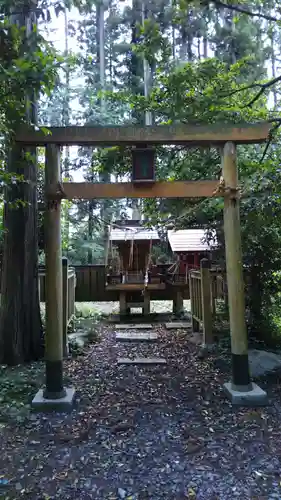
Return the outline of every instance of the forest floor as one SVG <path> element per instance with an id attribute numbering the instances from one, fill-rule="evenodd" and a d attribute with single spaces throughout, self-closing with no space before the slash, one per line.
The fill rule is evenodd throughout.
<path id="1" fill-rule="evenodd" d="M 160 340 L 153 344 L 116 343 L 114 323 L 95 323 L 95 341 L 86 347 L 84 353 L 65 361 L 66 384 L 77 389 L 76 405 L 71 414 L 37 414 L 30 410 L 30 399 L 44 382 L 44 363 L 10 369 L 2 367 L 0 371 L 0 499 L 14 499 L 45 500 L 49 499 L 98 500 L 130 499 L 135 500 L 183 500 L 187 498 L 195 500 L 262 499 L 281 499 L 281 378 L 278 374 L 257 381 L 269 393 L 269 405 L 264 408 L 234 408 L 223 394 L 222 384 L 230 377 L 230 356 L 227 349 L 220 349 L 201 361 L 198 357 L 198 346 L 190 341 L 189 332 L 178 330 L 167 331 L 162 323 L 154 327 Z M 117 365 L 117 358 L 131 356 L 163 356 L 168 360 L 166 366 L 141 367 Z"/>

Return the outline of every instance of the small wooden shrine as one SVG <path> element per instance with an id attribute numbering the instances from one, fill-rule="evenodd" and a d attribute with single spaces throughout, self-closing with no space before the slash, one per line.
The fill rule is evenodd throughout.
<path id="1" fill-rule="evenodd" d="M 167 282 L 169 285 L 174 287 L 174 302 L 173 309 L 174 313 L 180 313 L 183 307 L 183 302 L 185 291 L 189 286 L 189 270 L 194 269 L 200 269 L 200 261 L 204 258 L 212 259 L 212 248 L 206 239 L 206 233 L 204 229 L 196 229 L 174 230 L 168 230 L 168 240 L 171 250 L 176 255 L 176 260 L 170 267 L 167 272 Z"/>
<path id="2" fill-rule="evenodd" d="M 156 230 L 146 228 L 141 220 L 138 209 L 134 208 L 131 220 L 123 220 L 115 221 L 109 231 L 109 253 L 107 265 L 106 284 L 107 290 L 119 290 L 120 310 L 121 315 L 129 314 L 131 308 L 142 308 L 143 314 L 149 314 L 150 310 L 150 291 L 165 289 L 164 276 L 160 275 L 155 275 L 152 271 L 152 246 L 160 240 Z"/>
<path id="3" fill-rule="evenodd" d="M 168 230 L 168 240 L 172 251 L 177 257 L 177 261 L 175 267 L 175 274 L 184 276 L 189 269 L 200 269 L 200 262 L 202 258 L 212 258 L 212 248 L 206 239 L 206 231 L 203 229 L 187 229 L 183 230 Z"/>

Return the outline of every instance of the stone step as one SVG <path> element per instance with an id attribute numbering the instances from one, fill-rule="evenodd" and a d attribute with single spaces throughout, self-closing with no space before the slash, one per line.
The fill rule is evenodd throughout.
<path id="1" fill-rule="evenodd" d="M 153 325 L 151 324 L 116 324 L 115 327 L 116 330 L 148 330 L 153 328 Z"/>
<path id="2" fill-rule="evenodd" d="M 167 362 L 165 358 L 147 358 L 137 357 L 135 358 L 118 358 L 117 362 L 119 366 L 123 364 L 128 365 L 144 365 L 148 366 L 160 364 L 166 364 L 166 362 Z"/>
<path id="3" fill-rule="evenodd" d="M 158 340 L 158 336 L 156 333 L 150 332 L 135 332 L 137 333 L 129 332 L 122 332 L 120 333 L 116 333 L 116 340 L 118 341 L 131 342 L 136 342 L 143 341 L 154 342 Z"/>
<path id="4" fill-rule="evenodd" d="M 170 329 L 182 329 L 186 328 L 187 329 L 191 329 L 191 323 L 186 321 L 187 322 L 183 322 L 177 321 L 179 322 L 169 322 L 165 324 L 165 328 L 169 330 Z"/>

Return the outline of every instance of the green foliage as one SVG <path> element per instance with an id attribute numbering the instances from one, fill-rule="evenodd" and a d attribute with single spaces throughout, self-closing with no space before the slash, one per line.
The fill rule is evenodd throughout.
<path id="1" fill-rule="evenodd" d="M 72 26 L 78 40 L 80 52 L 75 62 L 86 79 L 85 89 L 76 89 L 82 110 L 77 118 L 88 124 L 116 124 L 142 122 L 145 111 L 151 111 L 156 123 L 176 123 L 203 124 L 251 122 L 266 120 L 271 116 L 267 104 L 270 88 L 251 104 L 259 89 L 248 86 L 255 82 L 266 82 L 268 61 L 271 57 L 272 71 L 276 71 L 274 48 L 280 47 L 280 26 L 257 16 L 248 16 L 209 2 L 182 0 L 173 2 L 157 0 L 149 4 L 149 18 L 141 24 L 141 13 L 133 1 L 132 8 L 126 5 L 123 10 L 117 2 L 110 2 L 105 22 L 105 46 L 106 80 L 102 89 L 100 80 L 99 9 L 94 10 L 92 2 L 87 0 L 80 5 L 80 12 L 87 13 L 82 22 Z M 266 335 L 274 330 L 274 319 L 280 315 L 280 299 L 278 291 L 280 283 L 280 195 L 281 191 L 279 162 L 280 154 L 279 136 L 277 135 L 263 160 L 264 146 L 238 147 L 239 173 L 243 195 L 241 202 L 241 220 L 245 266 L 248 270 L 249 280 L 247 299 L 249 326 L 254 335 Z M 150 224 L 158 226 L 164 238 L 168 221 L 178 227 L 188 227 L 195 225 L 217 230 L 222 249 L 218 257 L 223 264 L 223 200 L 210 199 L 206 200 L 145 200 L 144 210 Z M 157 178 L 174 180 L 219 178 L 221 171 L 220 151 L 214 148 L 205 150 L 157 146 Z M 96 263 L 101 258 L 104 243 L 101 222 L 106 211 L 101 204 L 80 202 L 71 215 L 72 230 L 68 247 L 65 239 L 64 244 L 74 262 L 85 263 L 90 252 Z M 86 180 L 104 180 L 111 175 L 123 180 L 131 171 L 131 156 L 128 148 L 116 147 L 93 152 L 85 149 L 79 150 L 79 164 L 83 166 Z M 54 95 L 56 99 L 46 114 L 56 124 L 63 123 L 62 111 L 66 100 L 66 90 L 60 86 Z M 239 2 L 235 4 L 265 15 L 275 10 L 275 4 L 270 0 L 266 2 Z M 153 83 L 149 97 L 144 96 L 143 57 L 149 62 Z M 155 258 L 162 258 L 167 252 L 159 246 L 155 252 Z M 278 87 L 275 87 L 274 106 L 278 110 Z M 111 214 L 122 210 L 119 205 L 111 207 Z M 107 102 L 105 107 L 101 106 L 102 97 Z"/>
<path id="2" fill-rule="evenodd" d="M 34 115 L 33 108 L 35 99 L 42 95 L 49 95 L 56 82 L 58 72 L 62 59 L 51 46 L 47 44 L 43 37 L 39 33 L 35 24 L 29 34 L 24 27 L 20 27 L 13 21 L 5 18 L 0 21 L 0 43 L 1 47 L 0 56 L 0 135 L 1 139 L 0 148 L 0 183 L 1 187 L 0 198 L 1 208 L 0 221 L 0 238 L 2 247 L 3 233 L 3 198 L 4 188 L 10 189 L 28 182 L 23 175 L 25 161 L 34 161 L 33 156 L 28 152 L 8 171 L 6 167 L 16 129 L 27 120 L 32 123 Z M 14 197 L 13 201 L 9 203 L 10 208 L 26 207 L 21 197 Z"/>
<path id="3" fill-rule="evenodd" d="M 223 63 L 216 59 L 210 59 L 193 63 L 184 64 L 171 70 L 168 74 L 157 73 L 154 86 L 148 103 L 145 98 L 130 96 L 129 100 L 142 110 L 149 109 L 157 112 L 158 119 L 166 123 L 177 121 L 186 122 L 191 124 L 223 122 L 229 122 L 250 121 L 257 118 L 262 119 L 266 117 L 267 113 L 266 108 L 261 109 L 260 105 L 250 108 L 245 107 L 254 94 L 254 90 L 239 91 L 241 74 L 249 64 L 249 58 L 245 58 L 228 67 L 227 63 Z"/>
<path id="4" fill-rule="evenodd" d="M 4 365 L 0 366 L 0 409 L 0 425 L 10 424 L 12 422 L 19 424 L 23 422 L 30 412 L 30 401 L 36 391 L 40 387 L 43 382 L 44 376 L 44 367 L 43 363 L 38 363 L 27 366 L 10 368 Z"/>
<path id="5" fill-rule="evenodd" d="M 160 26 L 152 19 L 146 19 L 142 25 L 137 24 L 137 28 L 138 32 L 137 35 L 139 40 L 138 44 L 132 46 L 132 50 L 138 55 L 144 57 L 150 65 L 154 65 L 156 62 L 161 64 L 162 61 L 170 58 L 172 53 L 170 44 L 168 38 L 164 37 L 161 32 Z"/>
<path id="6" fill-rule="evenodd" d="M 266 160 L 261 161 L 264 146 L 239 147 L 239 167 L 242 190 L 245 195 L 241 204 L 241 218 L 244 258 L 244 263 L 248 270 L 249 284 L 247 291 L 247 305 L 249 309 L 249 329 L 256 336 L 268 339 L 274 337 L 273 310 L 274 303 L 275 316 L 280 301 L 278 293 L 281 278 L 276 273 L 281 267 L 280 250 L 281 194 L 280 173 L 278 160 L 279 146 L 276 137 L 274 148 Z M 177 67 L 170 65 L 170 71 L 157 71 L 149 100 L 143 96 L 127 93 L 127 101 L 134 108 L 142 112 L 149 110 L 153 111 L 159 123 L 185 122 L 191 124 L 256 122 L 268 119 L 265 96 L 261 96 L 252 106 L 248 105 L 256 94 L 256 89 L 244 89 L 245 75 L 251 71 L 253 58 L 248 56 L 230 65 L 215 58 L 184 64 Z M 211 199 L 198 201 L 172 200 L 148 200 L 145 204 L 147 215 L 152 225 L 165 226 L 168 220 L 174 220 L 176 227 L 187 227 L 198 225 L 217 230 L 222 246 L 222 255 L 224 245 L 222 212 L 223 204 L 221 200 Z M 187 150 L 177 147 L 158 147 L 157 172 L 158 177 L 172 180 L 189 179 L 220 178 L 220 152 L 214 148 L 208 151 L 196 150 Z M 112 162 L 112 168 L 117 167 L 116 174 L 125 172 L 118 162 Z M 120 151 L 115 153 L 117 158 Z"/>
<path id="7" fill-rule="evenodd" d="M 58 56 L 53 48 L 47 44 L 41 35 L 39 35 L 35 26 L 31 34 L 27 38 L 25 28 L 20 28 L 6 20 L 0 22 L 0 40 L 5 51 L 1 50 L 0 63 L 0 131 L 1 135 L 6 135 L 14 131 L 16 125 L 17 127 L 20 121 L 24 121 L 26 116 L 26 105 L 30 106 L 31 103 L 26 101 L 26 95 L 50 94 L 57 77 L 57 71 L 62 60 Z"/>

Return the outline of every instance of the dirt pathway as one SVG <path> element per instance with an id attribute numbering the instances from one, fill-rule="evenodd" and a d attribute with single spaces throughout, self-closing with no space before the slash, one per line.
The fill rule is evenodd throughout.
<path id="1" fill-rule="evenodd" d="M 161 325 L 155 328 L 160 338 L 159 343 L 131 345 L 116 342 L 114 326 L 101 327 L 101 342 L 89 347 L 85 355 L 66 362 L 67 377 L 77 390 L 77 408 L 69 415 L 39 415 L 26 411 L 20 421 L 15 417 L 1 423 L 0 499 L 82 499 L 181 500 L 188 498 L 204 500 L 261 499 L 281 499 L 281 425 L 280 387 L 278 376 L 271 383 L 259 382 L 270 394 L 270 406 L 260 409 L 234 409 L 223 394 L 222 384 L 230 375 L 221 371 L 220 366 L 225 366 L 225 354 L 221 353 L 221 365 L 214 356 L 200 362 L 197 357 L 197 347 L 180 331 L 166 331 Z M 132 355 L 165 357 L 168 365 L 149 367 L 117 366 L 117 358 Z M 38 372 L 36 384 L 41 384 L 38 367 L 26 369 L 27 381 Z"/>

